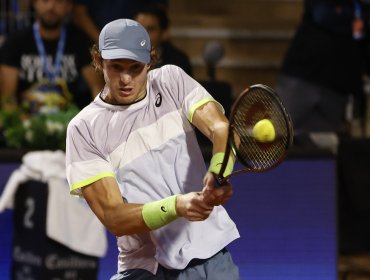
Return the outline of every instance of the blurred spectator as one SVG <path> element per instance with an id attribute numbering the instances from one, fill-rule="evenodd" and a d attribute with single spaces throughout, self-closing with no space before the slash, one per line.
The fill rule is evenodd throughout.
<path id="1" fill-rule="evenodd" d="M 169 37 L 169 26 L 170 24 L 168 16 L 165 10 L 157 7 L 148 5 L 138 10 L 134 17 L 134 19 L 140 23 L 145 27 L 149 34 L 153 48 L 155 48 L 157 54 L 159 58 L 159 61 L 155 67 L 159 67 L 163 65 L 169 64 L 173 64 L 178 66 L 182 68 L 186 73 L 192 76 L 192 67 L 189 58 L 186 53 L 176 47 L 170 42 Z"/>
<path id="2" fill-rule="evenodd" d="M 132 18 L 137 10 L 146 5 L 156 5 L 164 9 L 167 9 L 167 0 L 134 0 L 136 1 L 128 0 L 107 0 L 103 1 L 99 0 L 74 0 L 73 16 L 73 20 L 77 26 L 86 32 L 95 43 L 98 43 L 98 39 L 100 31 L 104 26 L 104 25 L 113 20 L 121 18 Z"/>
<path id="3" fill-rule="evenodd" d="M 0 0 L 0 39 L 13 32 L 22 29 L 27 26 L 31 25 L 31 19 L 33 14 L 30 10 L 30 0 L 21 0 L 23 1 L 15 0 Z"/>
<path id="4" fill-rule="evenodd" d="M 283 99 L 292 116 L 298 141 L 300 136 L 304 136 L 313 131 L 318 132 L 329 131 L 339 133 L 346 132 L 346 123 L 352 114 L 346 116 L 346 110 L 353 100 L 355 117 L 361 117 L 363 106 L 363 78 L 366 68 L 366 55 L 368 11 L 368 5 L 358 0 L 351 1 L 343 0 L 305 0 L 303 17 L 284 59 L 276 90 Z"/>
<path id="5" fill-rule="evenodd" d="M 28 107 L 32 113 L 54 111 L 72 100 L 77 106 L 81 108 L 88 104 L 101 89 L 103 84 L 102 76 L 96 72 L 92 66 L 89 50 L 91 43 L 88 37 L 71 26 L 66 24 L 66 20 L 72 8 L 72 0 L 34 0 L 33 4 L 36 19 L 33 26 L 9 35 L 0 50 L 0 70 L 1 78 L 0 91 L 2 95 L 2 109 L 11 110 L 20 105 Z M 79 87 L 81 76 L 85 79 L 89 87 L 88 92 L 81 91 Z"/>

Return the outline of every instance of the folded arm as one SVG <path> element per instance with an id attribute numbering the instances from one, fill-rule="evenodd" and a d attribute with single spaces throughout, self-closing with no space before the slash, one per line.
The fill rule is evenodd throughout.
<path id="1" fill-rule="evenodd" d="M 146 232 L 152 230 L 145 222 L 143 216 L 143 210 L 144 204 L 139 204 L 125 203 L 115 178 L 111 177 L 105 177 L 87 186 L 82 188 L 82 193 L 87 202 L 92 210 L 105 227 L 116 236 L 128 235 L 137 233 Z M 175 204 L 176 216 L 159 226 L 163 226 L 178 217 L 183 217 L 191 221 L 200 221 L 206 219 L 212 211 L 213 207 L 205 203 L 203 195 L 200 193 L 191 192 L 191 193 L 176 196 Z"/>
<path id="2" fill-rule="evenodd" d="M 227 143 L 229 123 L 228 120 L 215 102 L 208 102 L 196 110 L 193 117 L 193 123 L 213 144 L 212 153 L 214 154 L 224 153 Z M 211 172 L 206 172 L 203 182 L 204 186 L 202 193 L 207 203 L 214 206 L 224 204 L 232 195 L 232 185 L 227 181 L 223 186 L 215 188 L 216 183 L 214 176 Z M 235 160 L 232 155 L 232 162 Z"/>

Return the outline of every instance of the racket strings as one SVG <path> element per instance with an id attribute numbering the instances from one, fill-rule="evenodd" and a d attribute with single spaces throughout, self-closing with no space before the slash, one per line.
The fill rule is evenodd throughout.
<path id="1" fill-rule="evenodd" d="M 290 140 L 286 115 L 282 106 L 276 98 L 270 94 L 266 94 L 266 90 L 257 88 L 252 90 L 239 101 L 238 106 L 231 124 L 234 136 L 232 140 L 235 148 L 238 160 L 248 167 L 258 171 L 267 169 L 272 167 L 279 163 L 284 156 Z M 273 123 L 275 130 L 275 140 L 271 142 L 265 143 L 258 142 L 253 136 L 252 130 L 255 124 L 262 119 L 268 119 Z"/>

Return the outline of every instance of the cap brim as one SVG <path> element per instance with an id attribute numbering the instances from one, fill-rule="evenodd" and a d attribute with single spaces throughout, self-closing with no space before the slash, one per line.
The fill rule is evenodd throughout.
<path id="1" fill-rule="evenodd" d="M 103 59 L 129 59 L 141 62 L 147 64 L 149 64 L 150 60 L 150 54 L 148 51 L 140 50 L 135 50 L 135 52 L 129 50 L 119 49 L 105 49 L 107 50 L 102 50 L 101 53 Z"/>

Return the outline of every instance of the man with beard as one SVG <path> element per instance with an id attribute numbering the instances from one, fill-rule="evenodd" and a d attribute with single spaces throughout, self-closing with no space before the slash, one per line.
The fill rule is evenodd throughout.
<path id="1" fill-rule="evenodd" d="M 36 20 L 32 26 L 13 34 L 6 39 L 0 51 L 0 75 L 1 81 L 0 86 L 2 110 L 12 110 L 20 106 L 27 106 L 31 113 L 46 112 L 54 112 L 59 110 L 72 102 L 80 108 L 88 104 L 101 89 L 103 84 L 103 79 L 94 69 L 91 65 L 91 59 L 89 55 L 90 41 L 83 33 L 65 23 L 73 5 L 71 0 L 34 0 L 33 4 Z M 88 86 L 84 88 L 81 80 L 82 76 Z"/>

